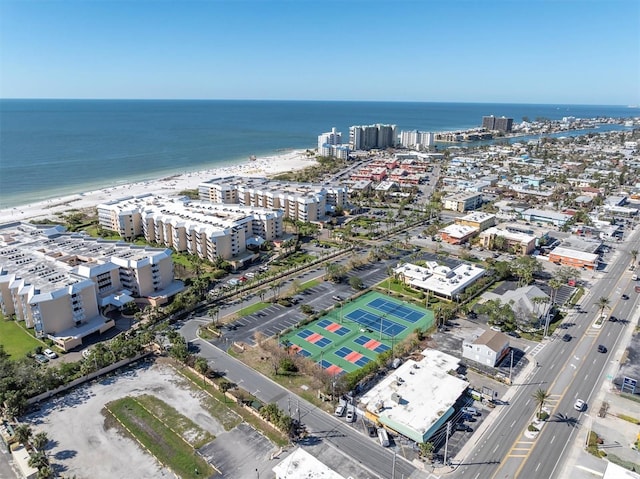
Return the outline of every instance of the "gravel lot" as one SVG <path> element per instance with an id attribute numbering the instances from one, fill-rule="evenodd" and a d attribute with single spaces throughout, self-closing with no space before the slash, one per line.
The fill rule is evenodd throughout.
<path id="1" fill-rule="evenodd" d="M 200 401 L 205 393 L 192 391 L 188 385 L 171 367 L 158 363 L 148 362 L 141 366 L 121 372 L 116 376 L 107 377 L 80 387 L 68 394 L 44 403 L 39 411 L 27 416 L 26 420 L 32 424 L 34 432 L 46 431 L 50 438 L 47 452 L 57 472 L 66 476 L 82 478 L 109 479 L 117 477 L 156 478 L 160 477 L 175 478 L 174 474 L 160 466 L 156 460 L 140 448 L 137 443 L 113 429 L 105 429 L 104 404 L 129 395 L 153 394 L 214 435 L 224 433 L 223 427 L 202 408 Z"/>

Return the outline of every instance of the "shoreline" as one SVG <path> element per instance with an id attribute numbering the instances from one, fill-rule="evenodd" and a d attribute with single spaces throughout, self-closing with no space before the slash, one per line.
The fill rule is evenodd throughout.
<path id="1" fill-rule="evenodd" d="M 315 156 L 311 157 L 307 156 L 307 149 L 297 149 L 267 156 L 259 156 L 254 160 L 248 160 L 241 163 L 190 172 L 169 174 L 160 178 L 148 180 L 119 183 L 113 186 L 53 198 L 13 207 L 0 209 L 0 224 L 4 224 L 29 220 L 51 218 L 71 210 L 80 210 L 88 208 L 95 208 L 98 204 L 129 196 L 136 196 L 149 193 L 167 196 L 177 196 L 180 191 L 197 189 L 198 185 L 211 179 L 226 176 L 266 177 L 290 171 L 302 169 L 316 164 Z"/>

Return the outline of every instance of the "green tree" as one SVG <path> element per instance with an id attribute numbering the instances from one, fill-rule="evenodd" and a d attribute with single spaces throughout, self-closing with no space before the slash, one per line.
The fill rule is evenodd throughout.
<path id="1" fill-rule="evenodd" d="M 14 432 L 16 440 L 20 443 L 26 446 L 31 438 L 33 434 L 31 427 L 27 424 L 21 424 L 16 427 Z"/>
<path id="2" fill-rule="evenodd" d="M 638 250 L 634 249 L 630 251 L 630 253 L 632 260 L 631 259 L 632 264 L 635 264 L 638 254 Z"/>
<path id="3" fill-rule="evenodd" d="M 353 276 L 349 278 L 349 283 L 350 287 L 356 290 L 364 289 L 363 288 L 364 284 L 361 278 L 357 276 Z"/>
<path id="4" fill-rule="evenodd" d="M 600 316 L 604 315 L 605 310 L 610 308 L 611 300 L 607 297 L 600 297 L 596 303 L 600 311 Z"/>
<path id="5" fill-rule="evenodd" d="M 29 458 L 28 465 L 39 470 L 45 468 L 50 465 L 47 457 L 45 453 L 39 450 L 37 453 L 31 454 Z"/>
<path id="6" fill-rule="evenodd" d="M 47 433 L 43 431 L 37 433 L 34 437 L 32 442 L 34 447 L 38 450 L 40 451 L 44 450 L 49 441 L 49 439 Z"/>
<path id="7" fill-rule="evenodd" d="M 546 401 L 550 396 L 550 395 L 547 391 L 540 388 L 536 390 L 536 391 L 533 395 L 533 397 L 538 405 L 538 415 L 539 417 L 542 413 L 543 408 Z"/>
<path id="8" fill-rule="evenodd" d="M 512 262 L 510 268 L 512 273 L 519 279 L 518 286 L 521 287 L 530 284 L 533 280 L 534 275 L 542 270 L 542 267 L 536 259 L 529 256 L 524 256 L 518 258 Z"/>
<path id="9" fill-rule="evenodd" d="M 209 365 L 207 361 L 204 357 L 199 357 L 195 360 L 194 367 L 197 372 L 204 376 L 206 376 L 210 369 Z"/>

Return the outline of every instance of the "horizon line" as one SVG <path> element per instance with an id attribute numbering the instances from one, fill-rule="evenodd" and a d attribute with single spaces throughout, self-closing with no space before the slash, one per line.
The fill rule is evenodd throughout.
<path id="1" fill-rule="evenodd" d="M 562 106 L 595 106 L 618 107 L 633 109 L 640 108 L 640 106 L 635 104 L 625 104 L 577 103 L 537 103 L 494 101 L 448 101 L 440 100 L 436 101 L 428 100 L 344 100 L 292 99 L 256 99 L 224 98 L 92 98 L 34 97 L 10 98 L 0 97 L 0 101 L 221 101 L 240 102 L 244 101 L 261 102 L 328 102 L 345 103 L 349 102 L 356 103 L 435 103 L 442 104 L 446 103 L 461 104 L 482 104 L 527 105 Z"/>

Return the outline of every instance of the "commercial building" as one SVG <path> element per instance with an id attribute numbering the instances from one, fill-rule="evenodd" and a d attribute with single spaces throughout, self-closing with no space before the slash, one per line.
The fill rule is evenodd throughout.
<path id="1" fill-rule="evenodd" d="M 443 241 L 449 244 L 456 245 L 460 245 L 466 243 L 467 241 L 478 233 L 478 229 L 474 227 L 456 224 L 451 224 L 439 230 L 439 235 L 442 240 Z"/>
<path id="2" fill-rule="evenodd" d="M 302 448 L 298 447 L 291 453 L 271 469 L 275 475 L 275 479 L 345 479 L 344 477 L 333 470 Z"/>
<path id="3" fill-rule="evenodd" d="M 119 308 L 132 301 L 141 304 L 161 305 L 184 288 L 182 283 L 175 280 L 170 249 L 142 247 L 121 242 L 101 240 L 77 233 L 66 233 L 62 227 L 36 226 L 24 223 L 14 223 L 0 226 L 0 308 L 6 317 L 14 316 L 29 328 L 34 328 L 37 338 L 49 338 L 65 350 L 78 346 L 86 336 L 96 332 L 102 333 L 114 326 L 114 321 L 103 315 L 108 311 Z"/>
<path id="4" fill-rule="evenodd" d="M 496 223 L 496 215 L 491 213 L 479 212 L 473 212 L 469 214 L 459 218 L 455 218 L 455 224 L 467 226 L 474 228 L 481 232 L 495 225 Z"/>
<path id="5" fill-rule="evenodd" d="M 472 192 L 467 193 L 460 193 L 447 196 L 442 200 L 444 209 L 461 212 L 478 209 L 483 203 L 483 198 L 482 194 Z"/>
<path id="6" fill-rule="evenodd" d="M 366 126 L 354 126 L 350 127 L 349 138 L 349 145 L 352 150 L 360 150 L 383 149 L 396 146 L 397 142 L 397 138 L 396 125 L 375 124 Z"/>
<path id="7" fill-rule="evenodd" d="M 545 223 L 552 224 L 557 227 L 561 227 L 573 217 L 571 215 L 548 210 L 540 210 L 531 208 L 521 212 L 521 217 L 526 221 L 533 223 Z"/>
<path id="8" fill-rule="evenodd" d="M 448 373 L 459 366 L 458 358 L 436 350 L 427 349 L 422 352 L 422 359 L 418 360 L 409 359 L 370 390 L 361 398 L 360 403 L 364 410 L 367 418 L 418 443 L 425 443 L 454 414 L 454 405 L 467 390 L 469 383 Z"/>
<path id="9" fill-rule="evenodd" d="M 394 269 L 394 274 L 401 278 L 404 282 L 415 288 L 431 292 L 437 296 L 450 300 L 454 300 L 468 287 L 485 274 L 486 270 L 473 265 L 464 263 L 460 264 L 453 269 L 439 264 L 433 261 L 428 261 L 424 267 L 408 263 L 401 265 Z"/>
<path id="10" fill-rule="evenodd" d="M 486 366 L 495 367 L 508 353 L 510 348 L 508 337 L 503 333 L 489 329 L 485 331 L 482 335 L 472 340 L 463 340 L 462 349 L 462 354 L 463 358 L 471 360 Z"/>
<path id="11" fill-rule="evenodd" d="M 104 228 L 116 231 L 123 235 L 123 231 L 116 229 L 124 225 L 132 227 L 133 237 L 142 235 L 147 242 L 171 247 L 180 252 L 186 252 L 214 262 L 218 257 L 230 260 L 245 252 L 248 246 L 259 245 L 266 241 L 272 241 L 282 236 L 284 212 L 268 208 L 217 203 L 195 202 L 182 199 L 174 199 L 151 195 L 143 195 L 136 197 L 126 197 L 97 206 L 100 225 Z"/>
<path id="12" fill-rule="evenodd" d="M 507 251 L 517 255 L 529 255 L 535 250 L 536 244 L 536 237 L 531 235 L 506 229 L 501 226 L 497 226 L 488 229 L 479 234 L 480 244 L 485 248 L 493 250 L 495 249 L 503 251 Z"/>
<path id="13" fill-rule="evenodd" d="M 561 247 L 555 247 L 549 254 L 549 261 L 561 265 L 592 270 L 596 270 L 599 260 L 599 255 L 597 254 Z"/>
<path id="14" fill-rule="evenodd" d="M 270 180 L 265 178 L 249 178 L 232 176 L 213 179 L 203 183 L 198 186 L 200 200 L 214 203 L 237 204 L 248 206 L 282 210 L 285 218 L 306 222 L 315 222 L 322 221 L 337 208 L 346 208 L 348 199 L 348 188 L 343 186 L 318 185 Z"/>

